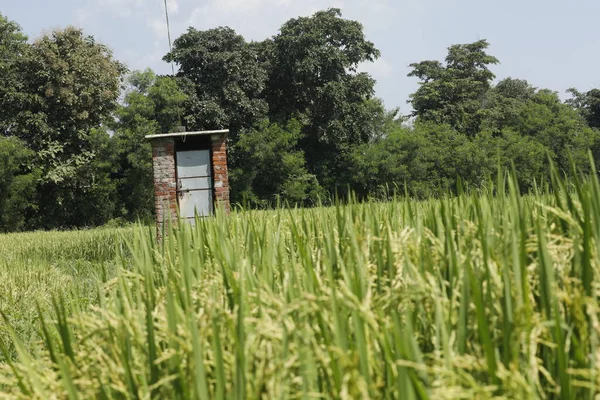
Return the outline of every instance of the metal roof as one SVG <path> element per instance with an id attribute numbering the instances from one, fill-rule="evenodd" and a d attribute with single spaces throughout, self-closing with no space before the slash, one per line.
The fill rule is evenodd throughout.
<path id="1" fill-rule="evenodd" d="M 181 137 L 199 135 L 225 134 L 229 134 L 229 129 L 224 129 L 222 130 L 209 130 L 205 131 L 183 132 L 179 132 L 159 134 L 147 135 L 144 137 L 151 140 L 154 139 L 169 137 Z"/>

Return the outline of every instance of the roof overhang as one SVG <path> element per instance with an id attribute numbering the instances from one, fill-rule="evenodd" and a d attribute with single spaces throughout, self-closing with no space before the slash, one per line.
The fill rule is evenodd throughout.
<path id="1" fill-rule="evenodd" d="M 184 137 L 188 136 L 207 135 L 211 135 L 222 134 L 227 135 L 229 132 L 228 128 L 223 130 L 209 130 L 205 131 L 183 132 L 179 132 L 159 134 L 147 135 L 144 137 L 149 140 L 169 137 Z"/>

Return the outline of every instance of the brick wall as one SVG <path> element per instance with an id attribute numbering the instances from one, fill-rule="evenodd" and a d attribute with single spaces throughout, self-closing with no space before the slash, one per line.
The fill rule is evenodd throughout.
<path id="1" fill-rule="evenodd" d="M 174 224 L 177 219 L 177 211 L 178 203 L 177 198 L 175 152 L 175 140 L 172 136 L 165 138 L 157 138 L 152 140 L 153 169 L 156 219 L 159 239 L 161 234 L 163 225 L 170 219 Z M 212 134 L 211 138 L 212 168 L 214 187 L 213 198 L 215 207 L 223 207 L 226 213 L 230 213 L 229 189 L 226 147 L 226 134 Z"/>
<path id="2" fill-rule="evenodd" d="M 173 138 L 160 138 L 152 141 L 155 204 L 156 217 L 159 234 L 164 223 L 170 219 L 174 222 L 177 217 L 176 177 L 175 160 L 175 146 Z"/>
<path id="3" fill-rule="evenodd" d="M 215 207 L 221 206 L 227 214 L 230 212 L 229 189 L 226 148 L 226 135 L 222 134 L 215 134 L 211 136 L 212 150 L 212 164 L 213 174 Z"/>

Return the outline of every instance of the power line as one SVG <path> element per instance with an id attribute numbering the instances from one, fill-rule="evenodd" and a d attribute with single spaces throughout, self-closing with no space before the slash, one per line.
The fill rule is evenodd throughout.
<path id="1" fill-rule="evenodd" d="M 165 15 L 166 19 L 167 33 L 169 45 L 169 52 L 172 53 L 172 42 L 171 38 L 170 27 L 168 11 L 167 0 L 164 0 Z M 181 112 L 180 109 L 179 104 L 177 104 L 177 111 L 179 123 L 180 126 L 182 126 Z M 172 71 L 172 76 L 175 77 L 174 67 L 174 63 L 172 58 L 170 63 Z"/>
<path id="2" fill-rule="evenodd" d="M 169 46 L 169 52 L 172 52 L 172 45 L 170 29 L 169 17 L 168 13 L 167 0 L 164 0 L 164 4 L 166 21 L 167 31 Z M 174 70 L 174 66 L 173 61 L 171 61 L 171 65 L 172 73 L 173 77 L 175 75 Z"/>

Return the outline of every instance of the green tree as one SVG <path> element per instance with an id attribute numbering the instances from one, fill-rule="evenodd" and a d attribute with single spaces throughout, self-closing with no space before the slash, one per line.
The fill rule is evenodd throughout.
<path id="1" fill-rule="evenodd" d="M 231 170 L 232 186 L 235 201 L 247 204 L 263 206 L 272 205 L 279 201 L 292 204 L 305 203 L 310 200 L 315 201 L 322 193 L 314 175 L 310 174 L 307 170 L 303 151 L 297 150 L 297 144 L 302 135 L 302 125 L 292 118 L 284 127 L 276 123 L 271 123 L 265 119 L 254 128 L 243 133 L 236 145 L 235 152 L 242 167 Z"/>
<path id="2" fill-rule="evenodd" d="M 36 183 L 39 176 L 39 171 L 33 171 L 28 166 L 29 162 L 32 158 L 33 152 L 25 147 L 23 143 L 14 137 L 0 137 L 0 231 L 4 232 L 21 230 L 28 227 L 26 217 L 34 206 L 33 202 L 35 194 Z"/>
<path id="3" fill-rule="evenodd" d="M 505 129 L 499 133 L 484 131 L 471 138 L 447 125 L 430 122 L 419 122 L 411 127 L 397 125 L 390 130 L 388 134 L 371 143 L 356 147 L 352 154 L 352 162 L 349 167 L 352 187 L 361 197 L 374 196 L 382 197 L 393 191 L 422 198 L 456 191 L 458 179 L 467 187 L 478 188 L 485 186 L 491 177 L 495 176 L 499 167 L 508 172 L 514 164 L 518 172 L 519 182 L 522 190 L 530 189 L 534 182 L 548 176 L 549 168 L 547 156 L 548 149 L 533 137 L 523 136 L 509 129 Z"/>
<path id="4" fill-rule="evenodd" d="M 483 187 L 490 178 L 495 178 L 499 168 L 506 172 L 515 168 L 520 189 L 525 192 L 533 187 L 534 183 L 549 178 L 548 148 L 532 137 L 525 136 L 508 128 L 497 134 L 490 131 L 482 131 L 456 149 L 455 157 L 457 165 L 457 175 L 463 182 L 472 187 Z"/>
<path id="5" fill-rule="evenodd" d="M 64 30 L 56 30 L 33 43 L 18 61 L 18 68 L 24 94 L 9 134 L 19 137 L 36 153 L 32 164 L 42 172 L 38 190 L 38 203 L 37 224 L 45 228 L 87 225 L 101 223 L 110 216 L 111 205 L 106 203 L 112 189 L 105 178 L 109 172 L 104 169 L 98 159 L 98 155 L 106 149 L 102 148 L 108 137 L 107 132 L 95 130 L 110 118 L 117 105 L 121 77 L 125 69 L 123 65 L 113 59 L 109 49 L 78 29 L 68 28 Z M 108 210 L 99 214 L 101 218 L 96 220 L 91 214 L 82 215 L 79 210 L 85 209 Z"/>
<path id="6" fill-rule="evenodd" d="M 413 115 L 424 121 L 429 121 L 437 123 L 447 123 L 455 129 L 468 135 L 473 136 L 480 131 L 481 122 L 484 117 L 485 99 L 495 76 L 488 67 L 499 62 L 496 58 L 486 53 L 489 44 L 485 39 L 469 44 L 454 45 L 450 47 L 444 64 L 438 61 L 424 61 L 410 65 L 413 69 L 408 76 L 417 77 L 420 81 L 418 90 L 410 96 L 410 102 L 414 110 Z"/>
<path id="7" fill-rule="evenodd" d="M 248 43 L 230 28 L 219 28 L 201 32 L 192 28 L 174 42 L 174 49 L 164 59 L 176 62 L 180 67 L 178 75 L 189 97 L 185 107 L 186 122 L 190 129 L 212 129 L 222 127 L 231 129 L 229 159 L 231 170 L 254 168 L 244 162 L 243 147 L 236 145 L 241 136 L 265 128 L 256 126 L 269 115 L 269 120 L 283 129 L 293 118 L 301 122 L 302 134 L 294 148 L 288 147 L 290 154 L 303 153 L 308 171 L 330 190 L 343 183 L 347 157 L 352 146 L 367 142 L 380 133 L 382 116 L 386 113 L 380 100 L 372 99 L 375 81 L 367 74 L 356 72 L 361 63 L 375 60 L 380 52 L 365 38 L 362 25 L 355 21 L 342 19 L 340 9 L 329 9 L 310 16 L 291 19 L 283 25 L 278 35 L 262 42 Z M 271 198 L 280 192 L 276 191 L 267 196 L 263 191 L 258 195 L 259 199 Z"/>
<path id="8" fill-rule="evenodd" d="M 455 189 L 456 179 L 459 173 L 458 167 L 460 163 L 456 156 L 458 150 L 468 142 L 467 136 L 454 130 L 451 126 L 426 122 L 422 122 L 412 127 L 397 125 L 388 134 L 372 143 L 356 147 L 352 154 L 353 161 L 350 168 L 353 183 L 352 187 L 362 196 L 375 195 L 379 196 L 387 194 L 390 190 L 408 194 L 421 198 L 446 192 Z"/>
<path id="9" fill-rule="evenodd" d="M 567 91 L 574 97 L 567 100 L 567 104 L 571 105 L 579 111 L 585 119 L 590 127 L 596 128 L 600 129 L 600 89 L 593 89 L 584 93 L 578 91 L 572 88 Z"/>
<path id="10" fill-rule="evenodd" d="M 15 119 L 14 117 L 18 109 L 19 105 L 23 100 L 22 86 L 22 82 L 19 76 L 19 70 L 18 61 L 28 49 L 27 36 L 23 34 L 19 25 L 9 20 L 0 13 L 0 135 L 4 136 L 9 135 Z"/>
<path id="11" fill-rule="evenodd" d="M 291 19 L 282 26 L 280 33 L 262 47 L 269 72 L 269 78 L 266 94 L 272 121 L 283 122 L 295 117 L 304 122 L 304 136 L 299 145 L 306 155 L 309 170 L 317 176 L 321 184 L 332 190 L 343 172 L 345 156 L 353 146 L 369 141 L 374 135 L 373 115 L 383 113 L 382 103 L 370 100 L 374 93 L 374 81 L 368 74 L 356 72 L 360 63 L 374 61 L 380 54 L 374 44 L 366 39 L 360 23 L 342 18 L 340 9 L 329 9 L 310 16 Z"/>
<path id="12" fill-rule="evenodd" d="M 279 116 L 285 119 L 299 112 L 305 113 L 314 110 L 314 101 L 327 93 L 322 93 L 332 89 L 327 85 L 336 84 L 349 85 L 357 81 L 355 96 L 360 99 L 371 96 L 373 92 L 372 81 L 366 80 L 367 74 L 356 74 L 359 64 L 366 61 L 373 61 L 379 57 L 380 53 L 371 42 L 365 39 L 362 25 L 356 21 L 342 19 L 340 9 L 331 9 L 324 11 L 320 11 L 309 17 L 301 17 L 290 20 L 283 25 L 279 34 L 273 38 L 269 55 L 271 59 L 268 92 L 271 115 Z M 338 95 L 348 95 L 348 93 L 339 93 Z"/>
<path id="13" fill-rule="evenodd" d="M 119 203 L 118 215 L 129 220 L 150 218 L 153 214 L 154 200 L 151 146 L 145 135 L 169 132 L 179 125 L 181 110 L 187 98 L 173 77 L 158 77 L 152 70 L 148 69 L 144 71 L 134 71 L 127 79 L 128 86 L 126 90 L 123 103 L 116 112 L 117 121 L 113 125 L 114 133 L 113 140 L 115 147 L 115 170 L 113 177 L 116 181 Z"/>
<path id="14" fill-rule="evenodd" d="M 47 148 L 49 144 L 61 147 L 66 157 L 72 154 L 78 154 L 86 145 L 90 129 L 98 126 L 108 119 L 117 106 L 116 101 L 120 92 L 120 79 L 126 69 L 123 65 L 113 59 L 111 51 L 105 46 L 96 42 L 92 36 L 86 36 L 80 29 L 68 28 L 64 30 L 56 30 L 34 42 L 19 63 L 26 92 L 29 96 L 27 107 L 23 112 L 29 121 L 19 126 L 15 133 L 26 141 L 29 146 L 35 150 Z"/>
<path id="15" fill-rule="evenodd" d="M 547 152 L 559 168 L 566 172 L 571 169 L 571 159 L 575 162 L 576 166 L 586 172 L 589 168 L 587 152 L 598 147 L 598 133 L 591 129 L 581 115 L 570 106 L 562 102 L 557 93 L 547 89 L 538 90 L 522 80 L 507 79 L 500 82 L 491 90 L 486 107 L 486 121 L 482 124 L 494 133 L 509 131 L 531 139 Z"/>
<path id="16" fill-rule="evenodd" d="M 510 78 L 506 78 L 489 90 L 486 96 L 484 109 L 478 112 L 484 116 L 481 126 L 481 130 L 487 130 L 491 131 L 495 134 L 500 134 L 504 128 L 509 128 L 513 129 L 517 127 L 520 118 L 525 104 L 533 99 L 536 93 L 537 89 L 524 80 Z"/>
<path id="17" fill-rule="evenodd" d="M 185 107 L 185 122 L 189 129 L 207 129 L 230 128 L 234 140 L 240 129 L 249 127 L 266 116 L 267 104 L 262 95 L 265 86 L 266 72 L 258 61 L 255 47 L 248 43 L 231 28 L 218 28 L 205 31 L 199 31 L 190 27 L 187 32 L 174 41 L 172 51 L 164 57 L 165 61 L 173 61 L 179 65 L 178 77 L 183 78 L 192 89 L 186 92 L 190 95 Z"/>

